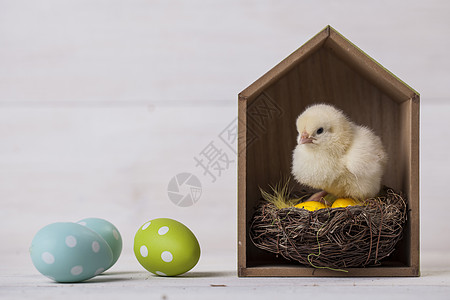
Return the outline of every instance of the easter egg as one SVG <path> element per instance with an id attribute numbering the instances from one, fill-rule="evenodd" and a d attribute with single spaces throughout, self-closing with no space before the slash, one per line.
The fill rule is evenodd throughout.
<path id="1" fill-rule="evenodd" d="M 349 198 L 339 198 L 335 200 L 332 205 L 332 208 L 338 208 L 350 206 L 359 205 L 361 204 L 357 201 L 353 199 Z"/>
<path id="2" fill-rule="evenodd" d="M 328 207 L 324 204 L 320 202 L 316 201 L 305 201 L 294 206 L 297 208 L 302 208 L 311 211 L 327 208 Z"/>
<path id="3" fill-rule="evenodd" d="M 166 218 L 159 218 L 147 222 L 140 227 L 135 236 L 134 243 L 134 252 L 137 259 L 142 266 L 151 273 L 162 276 L 174 276 L 182 274 L 193 268 L 197 263 L 200 257 L 200 247 L 197 239 L 190 229 L 181 223 L 172 219 Z"/>
<path id="4" fill-rule="evenodd" d="M 111 223 L 103 219 L 97 218 L 87 218 L 77 222 L 79 224 L 85 226 L 100 235 L 107 243 L 111 249 L 113 254 L 113 259 L 110 265 L 105 270 L 109 269 L 113 265 L 115 264 L 119 257 L 121 253 L 122 249 L 122 238 L 117 228 Z"/>
<path id="5" fill-rule="evenodd" d="M 113 254 L 109 246 L 103 238 L 95 232 L 88 228 L 79 224 L 73 223 L 54 223 L 46 226 L 37 232 L 32 241 L 30 249 L 30 253 L 32 261 L 37 270 L 44 275 L 58 282 L 78 282 L 86 280 L 99 274 L 109 267 L 113 259 Z"/>

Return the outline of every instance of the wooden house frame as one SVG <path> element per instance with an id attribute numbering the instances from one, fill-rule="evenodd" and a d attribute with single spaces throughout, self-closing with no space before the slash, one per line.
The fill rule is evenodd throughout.
<path id="1" fill-rule="evenodd" d="M 238 163 L 238 276 L 419 276 L 419 107 L 419 94 L 375 61 L 331 27 L 327 26 L 319 33 L 239 94 L 238 114 L 239 118 Z M 256 248 L 249 239 L 248 233 L 250 221 L 256 205 L 260 198 L 259 187 L 266 187 L 279 181 L 282 176 L 290 175 L 292 152 L 296 144 L 297 134 L 294 121 L 305 108 L 314 103 L 330 103 L 343 110 L 355 123 L 368 126 L 381 137 L 389 156 L 389 167 L 383 179 L 384 184 L 402 192 L 408 200 L 408 216 L 403 238 L 392 255 L 383 261 L 380 266 L 360 268 L 349 268 L 347 273 L 302 266 Z"/>

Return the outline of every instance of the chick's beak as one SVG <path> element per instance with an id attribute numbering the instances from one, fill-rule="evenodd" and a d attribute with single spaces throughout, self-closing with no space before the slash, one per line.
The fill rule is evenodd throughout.
<path id="1" fill-rule="evenodd" d="M 304 131 L 301 133 L 300 140 L 299 144 L 304 144 L 313 143 L 313 138 L 305 131 Z"/>

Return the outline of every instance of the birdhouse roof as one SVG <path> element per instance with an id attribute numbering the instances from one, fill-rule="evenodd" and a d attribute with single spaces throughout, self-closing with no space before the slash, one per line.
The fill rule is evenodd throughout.
<path id="1" fill-rule="evenodd" d="M 409 99 L 413 99 L 420 94 L 397 77 L 343 36 L 329 25 L 282 61 L 261 77 L 239 94 L 240 98 L 247 99 L 255 97 L 301 62 L 307 59 L 311 55 L 323 47 L 329 49 L 341 60 L 375 86 L 398 102 L 402 102 Z"/>

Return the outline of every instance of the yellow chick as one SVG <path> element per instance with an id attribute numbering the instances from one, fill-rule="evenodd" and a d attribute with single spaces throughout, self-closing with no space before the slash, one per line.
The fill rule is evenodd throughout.
<path id="1" fill-rule="evenodd" d="M 324 104 L 318 104 L 309 107 L 298 117 L 296 124 L 298 135 L 298 144 L 293 152 L 292 173 L 295 179 L 300 183 L 332 194 L 339 198 L 350 198 L 362 200 L 374 196 L 379 192 L 384 169 L 387 159 L 387 155 L 380 139 L 370 129 L 357 125 L 350 121 L 342 111 L 330 105 Z M 325 193 L 319 193 L 321 198 Z"/>

